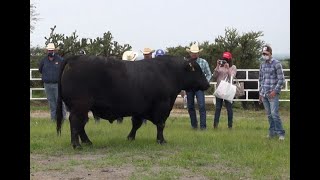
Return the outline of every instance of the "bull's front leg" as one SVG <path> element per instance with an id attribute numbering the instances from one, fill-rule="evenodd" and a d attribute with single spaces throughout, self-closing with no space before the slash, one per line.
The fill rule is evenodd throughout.
<path id="1" fill-rule="evenodd" d="M 161 144 L 165 144 L 166 142 L 165 138 L 164 140 L 163 132 L 165 125 L 165 123 L 163 122 L 161 122 L 156 125 L 157 127 L 157 143 L 163 145 Z"/>
<path id="2" fill-rule="evenodd" d="M 135 140 L 136 132 L 141 126 L 143 121 L 143 118 L 134 116 L 133 115 L 131 119 L 132 123 L 132 128 L 128 136 L 127 137 L 128 140 Z"/>

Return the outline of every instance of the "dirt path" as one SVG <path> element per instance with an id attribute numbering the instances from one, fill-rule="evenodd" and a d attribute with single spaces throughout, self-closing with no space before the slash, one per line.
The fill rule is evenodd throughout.
<path id="1" fill-rule="evenodd" d="M 124 180 L 132 178 L 132 175 L 138 173 L 136 167 L 129 163 L 119 167 L 114 167 L 108 166 L 101 168 L 86 168 L 84 164 L 76 164 L 71 166 L 69 165 L 70 161 L 79 161 L 77 162 L 86 161 L 92 163 L 97 160 L 104 157 L 106 155 L 100 154 L 72 155 L 54 156 L 39 155 L 34 154 L 30 154 L 30 164 L 32 165 L 30 171 L 30 179 L 33 180 L 84 180 L 96 180 L 115 179 Z M 201 175 L 196 174 L 188 169 L 180 168 L 175 169 L 183 174 L 179 179 L 182 180 L 204 180 L 209 179 Z M 161 173 L 161 168 L 157 166 L 153 166 L 151 172 L 154 173 L 156 172 Z M 143 172 L 143 175 L 152 176 L 152 174 L 148 174 L 147 172 Z"/>

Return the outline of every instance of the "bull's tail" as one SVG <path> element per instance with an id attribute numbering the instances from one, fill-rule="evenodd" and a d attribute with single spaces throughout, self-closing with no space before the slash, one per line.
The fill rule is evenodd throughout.
<path id="1" fill-rule="evenodd" d="M 57 119 L 56 121 L 57 125 L 56 129 L 57 127 L 57 134 L 60 135 L 61 135 L 61 129 L 63 117 L 63 106 L 61 94 L 62 94 L 61 91 L 61 80 L 63 72 L 64 69 L 67 63 L 67 59 L 65 59 L 62 63 L 60 67 L 58 82 L 58 97 L 57 102 L 56 115 Z"/>

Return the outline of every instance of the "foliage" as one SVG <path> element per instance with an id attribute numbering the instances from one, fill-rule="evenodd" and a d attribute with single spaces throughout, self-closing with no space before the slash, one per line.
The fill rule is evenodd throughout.
<path id="1" fill-rule="evenodd" d="M 30 6 L 30 32 L 33 33 L 33 31 L 35 27 L 34 28 L 34 23 L 40 19 L 36 17 L 40 14 L 38 13 L 36 13 L 36 7 L 35 5 L 31 3 Z"/>
<path id="2" fill-rule="evenodd" d="M 129 44 L 120 45 L 117 41 L 113 41 L 113 37 L 110 31 L 103 34 L 103 37 L 97 37 L 96 39 L 86 38 L 81 38 L 80 40 L 75 30 L 70 36 L 65 36 L 65 34 L 58 34 L 54 32 L 56 27 L 55 25 L 51 30 L 49 37 L 45 37 L 46 41 L 45 45 L 52 42 L 58 49 L 59 54 L 64 57 L 77 54 L 81 49 L 85 50 L 88 55 L 92 55 L 110 57 L 114 57 L 120 59 L 124 51 L 132 49 Z"/>
<path id="3" fill-rule="evenodd" d="M 259 62 L 258 60 L 261 55 L 261 49 L 264 43 L 265 42 L 258 39 L 264 34 L 261 31 L 257 32 L 248 32 L 241 35 L 238 33 L 236 29 L 232 28 L 226 28 L 224 36 L 219 36 L 215 39 L 213 43 L 209 43 L 209 41 L 200 42 L 198 47 L 204 49 L 200 53 L 200 57 L 207 60 L 212 70 L 215 68 L 217 59 L 221 58 L 222 52 L 229 51 L 233 56 L 233 62 L 237 67 L 239 69 L 259 68 Z M 168 54 L 175 55 L 180 55 L 188 58 L 188 54 L 185 49 L 190 46 L 194 42 L 191 42 L 189 46 L 185 47 L 180 46 L 176 47 L 171 47 L 167 48 Z"/>
<path id="4" fill-rule="evenodd" d="M 76 33 L 76 31 L 72 32 L 71 35 L 67 36 L 65 34 L 55 33 L 56 26 L 55 26 L 50 29 L 51 31 L 48 37 L 45 37 L 46 40 L 45 45 L 46 47 L 48 43 L 53 43 L 57 49 L 57 53 L 64 58 L 68 56 L 77 54 L 81 49 L 85 50 L 88 55 L 92 55 L 109 57 L 113 57 L 119 59 L 121 59 L 123 52 L 132 48 L 129 44 L 120 45 L 118 42 L 113 40 L 113 36 L 109 31 L 103 34 L 103 37 L 97 37 L 96 39 L 84 38 L 79 39 L 79 37 Z M 46 49 L 39 47 L 30 47 L 30 68 L 35 68 L 37 69 L 42 58 L 46 57 Z M 30 81 L 30 87 L 42 87 L 42 81 Z M 39 72 L 33 72 L 33 77 L 40 77 Z"/>

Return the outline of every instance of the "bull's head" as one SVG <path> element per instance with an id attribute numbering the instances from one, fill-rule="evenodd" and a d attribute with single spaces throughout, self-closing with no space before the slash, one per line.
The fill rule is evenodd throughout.
<path id="1" fill-rule="evenodd" d="M 187 90 L 196 90 L 194 91 L 201 90 L 206 90 L 210 87 L 209 83 L 206 78 L 199 65 L 196 61 L 187 61 L 185 64 L 185 76 L 184 89 Z"/>

